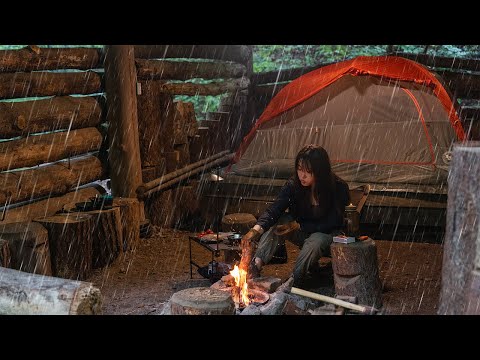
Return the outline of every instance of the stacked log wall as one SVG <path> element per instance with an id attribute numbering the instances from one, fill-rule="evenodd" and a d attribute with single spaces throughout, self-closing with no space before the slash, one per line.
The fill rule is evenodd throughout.
<path id="1" fill-rule="evenodd" d="M 245 45 L 149 45 L 151 46 L 134 46 L 137 71 L 137 91 L 140 146 L 142 166 L 142 182 L 146 183 L 227 149 L 233 150 L 241 135 L 234 130 L 243 121 L 242 117 L 245 110 L 252 64 L 252 48 Z M 198 201 L 183 201 L 195 198 L 196 184 L 193 180 L 162 191 L 148 197 L 145 202 L 146 217 L 155 225 L 171 227 L 197 211 Z M 176 95 L 202 96 L 224 95 L 228 100 L 230 106 L 227 111 L 220 111 L 206 115 L 217 118 L 215 123 L 208 123 L 197 120 L 193 103 L 175 100 Z M 198 78 L 210 80 L 208 83 L 191 81 Z M 235 141 L 228 140 L 235 133 Z M 175 201 L 175 212 L 170 210 Z M 242 95 L 242 101 L 234 100 Z"/>

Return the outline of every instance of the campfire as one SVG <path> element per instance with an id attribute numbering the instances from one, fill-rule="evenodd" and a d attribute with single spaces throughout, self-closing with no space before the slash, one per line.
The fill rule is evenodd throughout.
<path id="1" fill-rule="evenodd" d="M 235 304 L 237 308 L 242 308 L 248 306 L 250 303 L 248 287 L 247 280 L 247 272 L 241 269 L 235 264 L 234 269 L 230 273 L 233 277 L 235 281 L 235 285 L 232 292 L 232 297 Z"/>

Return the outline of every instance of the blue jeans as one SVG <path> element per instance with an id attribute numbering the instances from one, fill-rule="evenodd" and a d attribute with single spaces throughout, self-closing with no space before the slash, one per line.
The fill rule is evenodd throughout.
<path id="1" fill-rule="evenodd" d="M 293 271 L 294 280 L 297 281 L 304 278 L 309 269 L 317 265 L 320 258 L 326 256 L 330 256 L 330 246 L 333 241 L 333 235 L 319 232 L 312 233 L 308 233 L 298 230 L 293 236 L 291 241 L 301 248 L 300 252 L 296 260 Z M 264 264 L 268 264 L 272 258 L 278 246 L 285 246 L 283 238 L 278 236 L 274 233 L 276 225 L 273 226 L 261 236 L 255 256 L 261 259 Z M 285 214 L 278 220 L 277 225 L 281 225 L 294 220 L 290 215 Z"/>

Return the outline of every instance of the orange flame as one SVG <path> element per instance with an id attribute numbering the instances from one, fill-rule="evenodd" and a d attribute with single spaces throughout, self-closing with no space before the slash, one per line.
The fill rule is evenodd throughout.
<path id="1" fill-rule="evenodd" d="M 233 270 L 229 272 L 235 279 L 236 290 L 233 295 L 233 299 L 236 304 L 244 304 L 245 306 L 249 305 L 250 301 L 248 297 L 247 273 L 247 272 L 239 268 L 235 265 Z"/>

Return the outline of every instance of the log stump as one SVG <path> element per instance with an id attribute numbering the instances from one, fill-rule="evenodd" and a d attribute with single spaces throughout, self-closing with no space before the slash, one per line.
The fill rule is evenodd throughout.
<path id="1" fill-rule="evenodd" d="M 331 248 L 332 264 L 334 275 L 335 291 L 337 296 L 356 296 L 359 304 L 371 306 L 377 308 L 382 307 L 382 286 L 379 275 L 376 245 L 373 240 L 369 238 L 368 240 L 355 242 L 350 244 L 332 243 Z"/>
<path id="2" fill-rule="evenodd" d="M 9 245 L 8 241 L 5 240 L 0 238 L 0 267 L 10 268 L 11 266 L 11 257 L 10 252 Z"/>
<path id="3" fill-rule="evenodd" d="M 174 294 L 173 295 L 170 301 L 172 315 L 235 315 L 235 305 L 231 296 L 230 292 L 218 290 L 208 287 L 196 287 L 182 290 Z"/>
<path id="4" fill-rule="evenodd" d="M 94 216 L 95 222 L 92 241 L 92 268 L 94 269 L 103 267 L 109 264 L 117 258 L 119 254 L 123 252 L 123 237 L 121 219 L 120 208 L 118 207 L 109 209 L 93 210 L 84 213 Z"/>
<path id="5" fill-rule="evenodd" d="M 99 289 L 94 287 L 92 283 L 62 279 L 54 277 L 32 274 L 12 269 L 0 268 L 0 315 L 98 315 L 102 314 L 102 297 Z"/>
<path id="6" fill-rule="evenodd" d="M 232 214 L 226 215 L 222 218 L 222 230 L 225 232 L 236 232 L 242 234 L 246 234 L 256 223 L 256 218 L 252 214 L 246 213 L 236 213 Z"/>
<path id="7" fill-rule="evenodd" d="M 50 252 L 48 238 L 48 232 L 41 224 L 34 222 L 20 222 L 0 225 L 0 237 L 8 242 L 11 255 L 11 268 L 25 272 L 51 276 L 52 274 Z"/>
<path id="8" fill-rule="evenodd" d="M 71 213 L 67 214 L 61 214 L 43 218 L 34 219 L 47 229 L 50 247 L 53 275 L 59 277 L 67 279 L 82 280 L 86 279 L 91 273 L 92 255 L 92 236 L 95 224 L 93 216 L 87 214 L 77 213 Z"/>
<path id="9" fill-rule="evenodd" d="M 140 204 L 137 198 L 126 198 L 118 197 L 113 199 L 113 207 L 119 207 L 120 209 L 123 243 L 123 247 L 124 251 L 130 250 L 134 250 L 138 245 L 140 238 Z"/>

